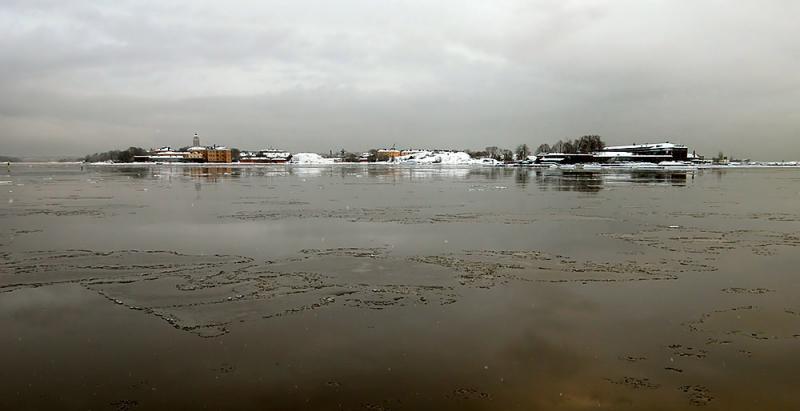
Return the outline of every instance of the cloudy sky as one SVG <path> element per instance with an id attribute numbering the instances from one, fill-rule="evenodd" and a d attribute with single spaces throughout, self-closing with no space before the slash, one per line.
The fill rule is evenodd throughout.
<path id="1" fill-rule="evenodd" d="M 389 0 L 169 1 L 0 0 L 0 155 L 76 155 L 126 146 L 188 145 L 195 130 L 205 142 L 248 148 L 277 147 L 295 151 L 362 150 L 378 146 L 480 148 L 489 145 L 512 147 L 524 142 L 533 145 L 588 134 L 600 134 L 611 144 L 667 140 L 687 143 L 703 154 L 727 153 L 761 159 L 800 158 L 800 1 L 619 0 L 577 1 L 564 0 L 478 1 Z"/>

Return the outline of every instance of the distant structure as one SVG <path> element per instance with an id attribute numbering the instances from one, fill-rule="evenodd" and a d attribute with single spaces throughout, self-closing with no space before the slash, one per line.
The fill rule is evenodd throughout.
<path id="1" fill-rule="evenodd" d="M 272 149 L 266 149 L 258 151 L 245 151 L 241 152 L 239 162 L 242 163 L 264 163 L 268 164 L 277 163 L 286 163 L 290 161 L 292 157 L 291 153 L 282 150 Z"/>
<path id="2" fill-rule="evenodd" d="M 231 163 L 233 160 L 232 149 L 222 146 L 201 146 L 198 133 L 194 133 L 193 140 L 193 146 L 182 150 L 175 150 L 168 146 L 163 147 L 156 149 L 151 149 L 148 155 L 135 156 L 133 161 L 142 162 L 164 162 L 175 163 L 179 162 L 200 163 Z"/>
<path id="3" fill-rule="evenodd" d="M 168 146 L 150 150 L 149 155 L 143 156 L 136 156 L 133 161 L 142 161 L 165 162 L 185 162 L 189 153 L 175 150 Z"/>
<path id="4" fill-rule="evenodd" d="M 394 147 L 389 149 L 379 149 L 377 152 L 377 161 L 385 162 L 386 161 L 390 161 L 397 157 L 401 156 L 402 152 Z"/>
<path id="5" fill-rule="evenodd" d="M 645 161 L 686 161 L 688 156 L 688 147 L 684 145 L 665 142 L 663 143 L 641 144 L 636 144 L 624 146 L 611 146 L 603 148 L 602 152 L 607 153 L 616 153 L 608 157 L 621 157 L 627 159 L 645 159 Z"/>
<path id="6" fill-rule="evenodd" d="M 688 154 L 688 147 L 684 145 L 666 142 L 662 143 L 635 144 L 623 146 L 608 146 L 599 151 L 587 153 L 544 153 L 537 155 L 535 162 L 545 164 L 568 164 L 591 163 L 614 163 L 637 162 L 657 163 L 664 162 L 682 162 L 699 160 L 696 156 Z"/>
<path id="7" fill-rule="evenodd" d="M 200 146 L 190 147 L 186 153 L 184 161 L 187 162 L 210 163 L 232 163 L 232 152 L 228 147 L 216 146 L 206 147 Z"/>
<path id="8" fill-rule="evenodd" d="M 204 162 L 211 163 L 232 163 L 232 152 L 229 148 L 220 146 L 214 146 L 212 147 L 207 147 L 203 154 L 203 158 Z"/>

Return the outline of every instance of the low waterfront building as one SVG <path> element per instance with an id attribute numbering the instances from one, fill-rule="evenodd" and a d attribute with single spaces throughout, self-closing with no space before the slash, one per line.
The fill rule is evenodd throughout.
<path id="1" fill-rule="evenodd" d="M 592 163 L 615 163 L 638 162 L 650 163 L 671 162 L 684 162 L 690 160 L 687 146 L 665 142 L 659 143 L 638 144 L 606 147 L 602 150 L 590 153 L 542 153 L 537 156 L 535 162 L 542 164 L 569 164 Z"/>
<path id="2" fill-rule="evenodd" d="M 600 153 L 605 153 L 607 157 L 621 159 L 633 158 L 635 159 L 630 161 L 647 161 L 651 162 L 670 161 L 686 161 L 688 154 L 688 147 L 684 145 L 670 143 L 669 141 L 662 143 L 635 144 L 631 145 L 605 147 Z"/>
<path id="3" fill-rule="evenodd" d="M 273 149 L 264 149 L 266 150 L 241 152 L 239 160 L 240 163 L 250 163 L 277 164 L 286 163 L 290 161 L 292 157 L 292 154 L 286 151 Z"/>
<path id="4" fill-rule="evenodd" d="M 188 154 L 187 152 L 175 150 L 168 146 L 165 146 L 157 149 L 151 150 L 150 154 L 148 157 L 149 161 L 160 162 L 184 162 Z"/>
<path id="5" fill-rule="evenodd" d="M 200 163 L 205 162 L 205 152 L 207 149 L 206 147 L 195 145 L 187 149 L 187 155 L 186 162 L 193 162 Z"/>
<path id="6" fill-rule="evenodd" d="M 393 159 L 402 155 L 402 151 L 394 148 L 389 149 L 380 149 L 377 151 L 376 160 L 379 161 L 392 161 Z"/>

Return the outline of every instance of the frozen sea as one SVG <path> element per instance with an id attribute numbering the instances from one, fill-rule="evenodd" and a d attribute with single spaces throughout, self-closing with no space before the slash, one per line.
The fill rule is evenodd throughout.
<path id="1" fill-rule="evenodd" d="M 800 409 L 796 393 L 800 354 L 800 169 L 775 169 L 615 172 L 468 167 L 312 166 L 221 167 L 34 165 L 11 165 L 0 172 L 0 410 L 57 409 L 130 410 L 165 409 L 464 410 L 703 409 L 714 410 Z"/>

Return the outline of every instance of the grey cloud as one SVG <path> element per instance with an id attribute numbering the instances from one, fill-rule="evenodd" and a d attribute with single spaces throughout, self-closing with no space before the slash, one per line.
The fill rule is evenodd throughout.
<path id="1" fill-rule="evenodd" d="M 800 117 L 796 109 L 800 97 L 799 32 L 793 19 L 800 7 L 793 1 L 744 2 L 605 1 L 395 2 L 348 1 L 192 2 L 95 2 L 7 1 L 0 3 L 0 129 L 3 154 L 77 154 L 128 145 L 184 145 L 195 130 L 214 142 L 248 148 L 275 146 L 295 150 L 364 149 L 389 144 L 462 148 L 542 142 L 596 132 L 613 143 L 663 139 L 685 142 L 710 155 L 719 150 L 756 158 L 800 158 Z"/>

